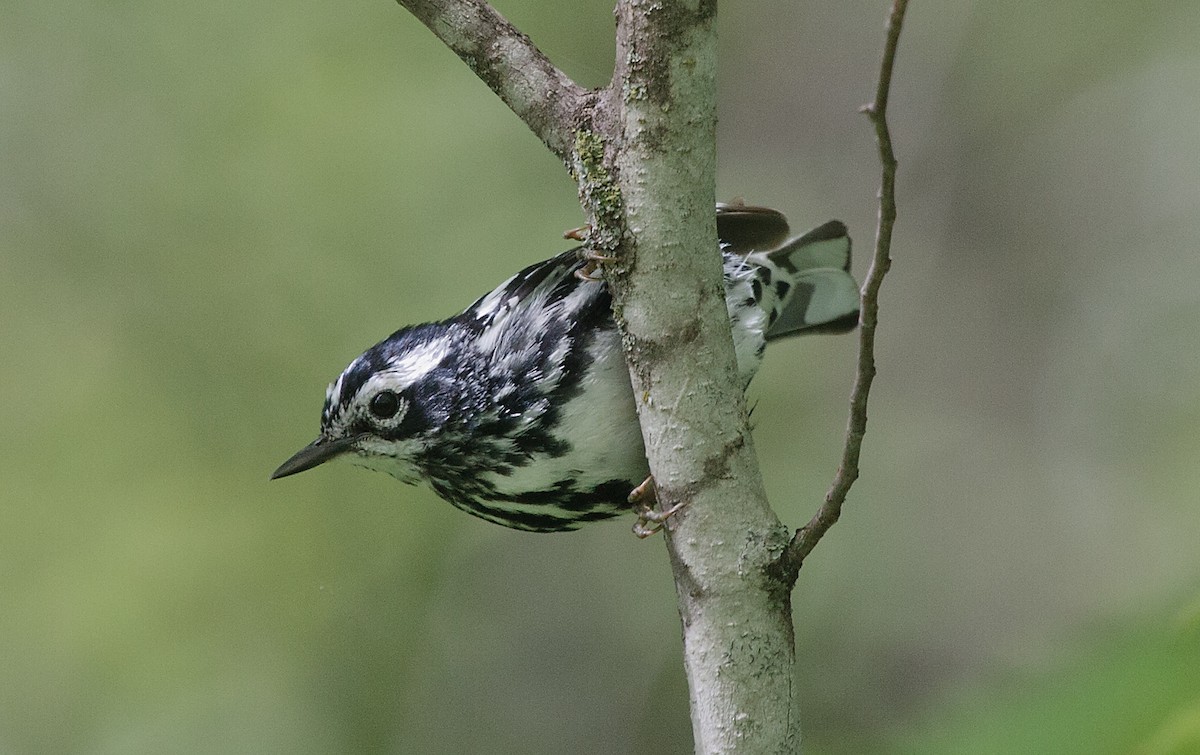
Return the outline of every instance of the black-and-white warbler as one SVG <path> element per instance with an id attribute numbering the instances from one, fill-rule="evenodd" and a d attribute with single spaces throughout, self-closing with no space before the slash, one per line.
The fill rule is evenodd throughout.
<path id="1" fill-rule="evenodd" d="M 512 528 L 542 532 L 561 531 L 630 511 L 629 492 L 649 475 L 620 335 L 612 318 L 607 285 L 582 273 L 591 267 L 581 247 L 525 268 L 453 318 L 401 329 L 356 358 L 327 389 L 319 438 L 279 466 L 272 478 L 295 474 L 337 457 L 347 457 L 361 466 L 383 471 L 406 483 L 428 482 L 438 495 L 468 513 Z M 747 385 L 759 367 L 766 343 L 786 336 L 851 330 L 857 322 L 860 293 L 849 272 L 850 242 L 843 224 L 834 220 L 798 237 L 788 238 L 787 220 L 778 211 L 735 204 L 717 206 L 727 304 L 741 377 Z"/>

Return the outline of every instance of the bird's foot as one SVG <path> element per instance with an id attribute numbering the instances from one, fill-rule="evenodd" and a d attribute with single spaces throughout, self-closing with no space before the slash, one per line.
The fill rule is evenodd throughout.
<path id="1" fill-rule="evenodd" d="M 680 510 L 686 505 L 687 501 L 679 503 L 665 511 L 656 509 L 657 499 L 657 493 L 652 477 L 647 477 L 644 481 L 633 489 L 627 499 L 629 503 L 633 504 L 637 519 L 632 527 L 634 535 L 642 539 L 649 537 L 661 530 L 669 518 Z"/>
<path id="2" fill-rule="evenodd" d="M 603 254 L 586 246 L 579 250 L 579 255 L 586 262 L 582 267 L 574 271 L 574 275 L 581 280 L 589 282 L 603 282 L 603 277 L 596 274 L 600 271 L 600 264 L 616 262 L 617 258 L 613 256 Z M 589 224 L 563 232 L 563 238 L 581 242 L 586 244 L 590 236 L 592 228 Z"/>
<path id="3" fill-rule="evenodd" d="M 574 275 L 581 280 L 589 282 L 600 282 L 605 279 L 596 273 L 601 272 L 600 264 L 616 262 L 617 258 L 610 255 L 605 255 L 591 249 L 583 249 L 580 253 L 581 257 L 585 260 L 585 264 L 574 271 Z"/>

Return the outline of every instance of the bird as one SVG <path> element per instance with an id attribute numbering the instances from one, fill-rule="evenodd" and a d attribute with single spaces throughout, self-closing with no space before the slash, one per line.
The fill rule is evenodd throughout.
<path id="1" fill-rule="evenodd" d="M 524 268 L 453 317 L 399 329 L 355 358 L 327 388 L 317 438 L 275 469 L 271 479 L 287 477 L 340 457 L 410 484 L 427 483 L 438 496 L 471 515 L 511 528 L 534 532 L 560 532 L 632 512 L 639 514 L 633 531 L 650 535 L 658 521 L 639 500 L 651 481 L 620 333 L 612 314 L 609 288 L 597 270 L 596 254 L 584 245 Z M 717 252 L 722 256 L 726 303 L 743 390 L 759 369 L 767 343 L 797 335 L 847 332 L 857 326 L 861 295 L 850 272 L 851 242 L 845 225 L 835 219 L 795 237 L 781 212 L 736 201 L 716 206 Z M 567 238 L 587 238 L 579 228 Z"/>

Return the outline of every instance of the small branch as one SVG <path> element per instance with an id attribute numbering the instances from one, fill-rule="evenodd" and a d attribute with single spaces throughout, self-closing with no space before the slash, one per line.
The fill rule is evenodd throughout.
<path id="1" fill-rule="evenodd" d="M 882 170 L 876 240 L 872 262 L 863 287 L 860 321 L 860 342 L 857 375 L 851 394 L 848 427 L 840 465 L 823 504 L 811 520 L 795 534 L 781 560 L 785 573 L 796 574 L 807 556 L 838 518 L 849 490 L 859 475 L 858 463 L 866 428 L 868 395 L 876 371 L 874 355 L 875 332 L 878 319 L 878 298 L 881 284 L 891 265 L 890 252 L 893 228 L 896 220 L 895 181 L 897 165 L 886 115 L 894 64 L 907 0 L 894 0 L 887 27 L 886 39 L 874 101 L 863 108 L 875 130 Z"/>
<path id="2" fill-rule="evenodd" d="M 575 129 L 585 117 L 590 94 L 552 64 L 533 42 L 487 3 L 480 0 L 397 0 L 400 4 L 425 25 L 475 72 L 477 76 L 499 96 L 560 159 L 570 165 Z"/>

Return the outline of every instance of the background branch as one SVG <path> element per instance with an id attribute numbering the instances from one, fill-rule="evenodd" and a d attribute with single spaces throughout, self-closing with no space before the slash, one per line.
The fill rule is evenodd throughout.
<path id="1" fill-rule="evenodd" d="M 871 265 L 863 286 L 859 336 L 860 340 L 857 374 L 851 394 L 848 424 L 841 462 L 822 505 L 812 519 L 795 534 L 781 562 L 785 571 L 793 575 L 798 572 L 805 558 L 840 517 L 841 509 L 849 490 L 859 475 L 858 464 L 866 429 L 868 396 L 876 371 L 874 353 L 875 334 L 878 318 L 878 298 L 881 285 L 891 265 L 890 252 L 893 228 L 896 220 L 895 183 L 897 164 L 886 116 L 894 63 L 908 0 L 894 0 L 887 24 L 886 38 L 874 100 L 863 109 L 874 126 L 882 169 L 876 239 Z"/>

